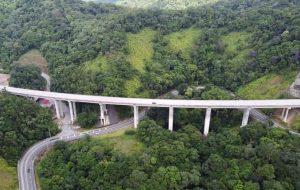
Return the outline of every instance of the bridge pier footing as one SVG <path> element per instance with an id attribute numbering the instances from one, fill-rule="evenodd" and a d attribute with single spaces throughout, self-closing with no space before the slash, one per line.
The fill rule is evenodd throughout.
<path id="1" fill-rule="evenodd" d="M 207 108 L 206 111 L 205 119 L 204 130 L 204 134 L 203 132 L 204 136 L 207 136 L 209 132 L 210 123 L 211 117 L 211 108 Z"/>

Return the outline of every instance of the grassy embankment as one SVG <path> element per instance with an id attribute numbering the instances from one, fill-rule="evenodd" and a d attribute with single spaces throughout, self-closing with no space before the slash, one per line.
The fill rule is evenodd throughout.
<path id="1" fill-rule="evenodd" d="M 32 64 L 36 66 L 41 69 L 42 72 L 47 73 L 48 73 L 48 64 L 46 60 L 38 50 L 33 49 L 33 50 L 30 51 L 22 55 L 17 62 L 20 64 L 24 65 L 28 65 Z"/>
<path id="2" fill-rule="evenodd" d="M 238 67 L 245 63 L 246 59 L 246 57 L 251 49 L 248 46 L 248 40 L 249 40 L 251 36 L 252 35 L 246 32 L 232 32 L 228 34 L 221 37 L 221 40 L 222 42 L 225 46 L 225 50 L 223 54 L 226 58 L 229 64 L 233 67 Z"/>
<path id="3" fill-rule="evenodd" d="M 144 148 L 144 144 L 140 142 L 136 139 L 135 135 L 129 135 L 125 134 L 125 131 L 130 130 L 134 130 L 132 129 L 123 129 L 110 134 L 104 135 L 96 138 L 92 140 L 97 141 L 102 141 L 100 142 L 111 146 L 117 151 L 119 151 L 125 154 L 125 155 L 129 155 L 141 152 Z"/>
<path id="4" fill-rule="evenodd" d="M 15 167 L 13 167 L 9 166 L 5 160 L 1 158 L 0 159 L 0 189 L 3 190 L 16 190 L 18 185 L 17 172 Z"/>
<path id="5" fill-rule="evenodd" d="M 175 54 L 181 53 L 184 58 L 189 61 L 190 61 L 190 54 L 194 44 L 197 39 L 201 35 L 201 31 L 198 29 L 194 28 L 190 28 L 181 31 L 172 33 L 166 36 L 166 38 L 169 42 L 169 45 L 168 45 L 171 52 Z"/>
<path id="6" fill-rule="evenodd" d="M 280 98 L 280 96 L 286 92 L 290 86 L 294 81 L 297 74 L 297 72 L 285 72 L 281 74 L 269 74 L 262 77 L 252 82 L 245 86 L 240 88 L 237 92 L 237 94 L 241 97 L 245 99 L 275 99 Z"/>
<path id="7" fill-rule="evenodd" d="M 153 40 L 156 32 L 150 29 L 145 29 L 140 32 L 136 34 L 128 34 L 128 41 L 129 55 L 128 60 L 135 69 L 142 73 L 144 72 L 144 68 L 145 64 L 147 61 L 151 61 L 154 52 L 153 49 Z M 127 81 L 125 85 L 127 98 L 128 97 L 149 97 L 149 95 L 147 91 L 142 92 L 137 94 L 137 90 L 141 87 L 141 83 L 139 78 L 140 77 L 136 76 L 131 80 Z"/>

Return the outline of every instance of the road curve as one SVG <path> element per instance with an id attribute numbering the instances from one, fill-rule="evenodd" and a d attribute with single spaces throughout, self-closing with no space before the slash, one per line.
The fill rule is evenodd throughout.
<path id="1" fill-rule="evenodd" d="M 87 131 L 76 134 L 72 134 L 64 135 L 61 133 L 54 137 L 46 139 L 37 143 L 33 146 L 27 151 L 19 162 L 18 164 L 19 190 L 37 190 L 36 182 L 35 177 L 35 170 L 34 165 L 37 158 L 46 150 L 51 147 L 57 142 L 61 140 L 67 142 L 81 139 L 86 136 L 98 136 L 114 132 L 121 129 L 128 128 L 133 126 L 133 118 L 125 120 L 117 124 L 102 128 Z"/>
<path id="2" fill-rule="evenodd" d="M 27 97 L 33 97 L 66 101 L 88 103 L 98 104 L 117 105 L 131 106 L 150 107 L 162 107 L 185 108 L 205 108 L 220 109 L 224 108 L 235 109 L 258 108 L 300 108 L 300 99 L 287 99 L 265 100 L 185 100 L 177 99 L 179 100 L 171 99 L 155 99 L 133 98 L 110 97 L 73 94 L 51 92 L 32 90 L 2 86 L 0 84 L 0 91 L 5 91 L 12 94 Z"/>

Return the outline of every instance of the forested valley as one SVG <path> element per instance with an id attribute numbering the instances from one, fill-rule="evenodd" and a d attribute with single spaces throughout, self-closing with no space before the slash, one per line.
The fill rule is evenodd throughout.
<path id="1" fill-rule="evenodd" d="M 141 122 L 137 131 L 126 131 L 125 136 L 133 138 L 145 145 L 128 154 L 119 150 L 108 144 L 106 139 L 86 139 L 69 145 L 62 142 L 58 144 L 39 165 L 38 172 L 41 177 L 41 184 L 43 190 L 62 189 L 188 189 L 235 189 L 256 190 L 261 189 L 276 190 L 299 189 L 299 174 L 298 155 L 300 143 L 299 138 L 279 129 L 267 129 L 259 124 L 252 124 L 240 130 L 236 128 L 222 128 L 216 133 L 212 133 L 206 138 L 202 138 L 198 128 L 188 125 L 173 133 L 156 124 L 154 120 L 146 120 Z"/>
<path id="2" fill-rule="evenodd" d="M 156 9 L 163 4 L 153 4 L 150 9 L 129 8 L 111 4 L 105 4 L 75 0 L 0 0 L 0 73 L 10 73 L 10 86 L 43 90 L 46 82 L 40 77 L 41 70 L 31 65 L 20 65 L 20 58 L 32 50 L 40 52 L 48 64 L 48 73 L 51 77 L 51 91 L 106 96 L 156 98 L 167 94 L 167 98 L 196 99 L 236 99 L 233 93 L 245 99 L 290 98 L 284 91 L 294 80 L 300 65 L 300 0 L 244 0 L 214 1 L 183 9 L 175 10 L 164 5 L 164 9 Z M 207 138 L 202 135 L 205 110 L 193 109 L 175 109 L 174 132 L 167 131 L 167 109 L 151 109 L 147 114 L 147 119 L 141 122 L 137 130 L 125 131 L 120 141 L 121 150 L 108 143 L 109 139 L 92 139 L 88 137 L 84 140 L 70 144 L 59 142 L 40 163 L 37 171 L 42 189 L 214 189 L 264 189 L 271 190 L 300 189 L 300 168 L 299 163 L 300 139 L 281 129 L 271 129 L 267 126 L 252 122 L 249 126 L 239 129 L 242 113 L 235 110 L 214 110 L 212 114 L 211 133 Z M 53 121 L 51 112 L 25 99 L 0 93 L 0 154 L 11 166 L 15 166 L 23 151 L 36 142 L 59 132 L 57 126 Z M 98 108 L 88 107 L 85 112 L 78 114 L 82 122 L 93 125 L 97 120 Z M 129 116 L 131 110 L 120 108 L 121 115 Z M 179 93 L 174 96 L 167 93 L 174 90 Z M 128 141 L 132 144 L 125 146 Z"/>

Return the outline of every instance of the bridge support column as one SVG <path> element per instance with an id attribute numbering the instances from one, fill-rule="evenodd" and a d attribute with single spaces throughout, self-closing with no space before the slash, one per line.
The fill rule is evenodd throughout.
<path id="1" fill-rule="evenodd" d="M 138 106 L 134 106 L 134 128 L 137 128 L 138 127 L 139 119 L 139 109 L 138 111 L 139 107 Z"/>
<path id="2" fill-rule="evenodd" d="M 173 107 L 169 107 L 169 116 L 168 129 L 171 131 L 173 131 L 173 122 L 174 112 L 174 108 Z"/>
<path id="3" fill-rule="evenodd" d="M 211 117 L 211 108 L 207 108 L 206 111 L 205 121 L 204 130 L 204 136 L 207 136 L 209 132 L 210 123 Z"/>
<path id="4" fill-rule="evenodd" d="M 68 101 L 69 106 L 69 110 L 71 119 L 71 123 L 74 124 L 74 116 L 73 113 L 74 115 L 72 103 L 71 101 Z"/>
<path id="5" fill-rule="evenodd" d="M 73 102 L 73 110 L 74 118 L 76 121 L 77 117 L 76 104 L 76 102 Z"/>
<path id="6" fill-rule="evenodd" d="M 287 122 L 289 111 L 291 108 L 287 108 L 285 114 L 284 118 L 284 122 Z"/>
<path id="7" fill-rule="evenodd" d="M 107 111 L 106 106 L 105 104 L 99 104 L 100 108 L 100 120 L 101 126 L 104 126 L 109 125 L 109 120 Z"/>
<path id="8" fill-rule="evenodd" d="M 58 119 L 61 119 L 61 115 L 60 104 L 57 100 L 54 100 L 55 105 L 56 115 Z"/>
<path id="9" fill-rule="evenodd" d="M 61 101 L 58 101 L 59 110 L 60 112 L 61 118 L 64 118 L 65 114 L 63 108 L 63 104 L 65 104 Z"/>
<path id="10" fill-rule="evenodd" d="M 286 109 L 284 107 L 282 110 L 281 117 L 283 121 L 285 115 Z"/>
<path id="11" fill-rule="evenodd" d="M 251 109 L 252 108 L 248 108 L 244 110 L 243 118 L 241 127 L 243 127 L 247 125 L 248 125 L 249 117 Z"/>

